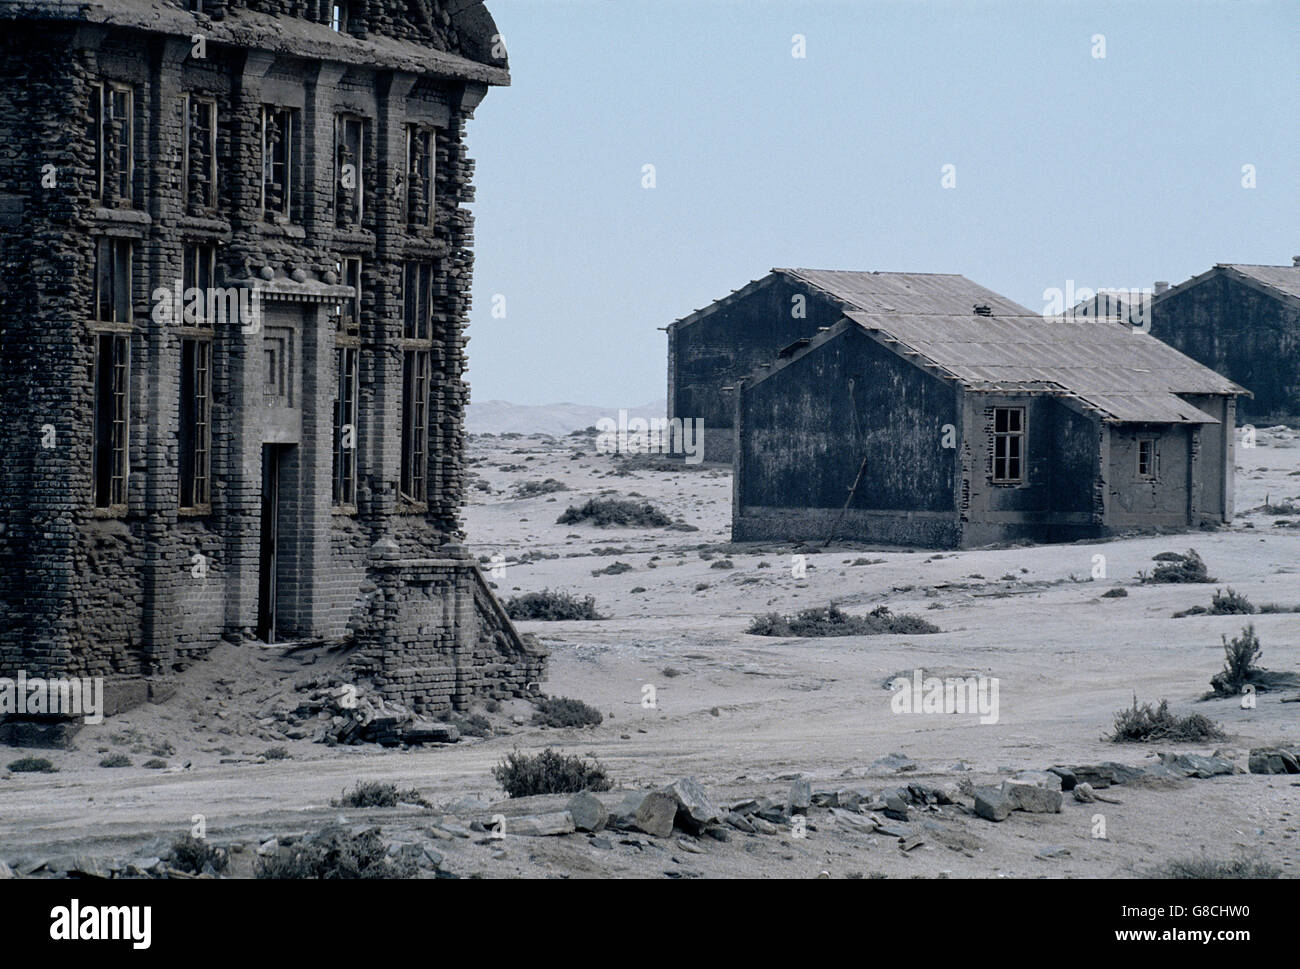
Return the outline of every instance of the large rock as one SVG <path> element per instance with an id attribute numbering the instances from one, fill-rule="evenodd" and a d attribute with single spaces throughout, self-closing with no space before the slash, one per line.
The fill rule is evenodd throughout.
<path id="1" fill-rule="evenodd" d="M 998 822 L 1005 820 L 1015 807 L 1015 802 L 999 788 L 979 787 L 974 790 L 974 810 L 977 815 L 988 820 Z"/>
<path id="2" fill-rule="evenodd" d="M 566 809 L 571 816 L 577 831 L 595 832 L 604 828 L 608 820 L 608 812 L 603 803 L 593 794 L 589 792 L 581 792 L 573 796 L 566 805 Z"/>
<path id="3" fill-rule="evenodd" d="M 1184 776 L 1202 779 L 1223 775 L 1231 775 L 1238 772 L 1234 763 L 1226 758 L 1188 754 L 1174 754 L 1160 753 L 1161 766 L 1171 771 L 1180 773 Z"/>
<path id="4" fill-rule="evenodd" d="M 652 792 L 645 795 L 635 811 L 634 824 L 637 829 L 657 837 L 666 838 L 672 835 L 675 817 L 679 814 L 678 800 L 665 792 Z"/>
<path id="5" fill-rule="evenodd" d="M 1001 788 L 1003 795 L 1011 801 L 1015 809 L 1031 813 L 1057 813 L 1061 812 L 1062 798 L 1061 791 L 1038 786 L 1034 784 L 1021 782 L 1012 778 L 1004 781 Z"/>
<path id="6" fill-rule="evenodd" d="M 1143 769 L 1114 762 L 1107 762 L 1096 765 L 1073 765 L 1066 768 L 1074 778 L 1076 783 L 1087 782 L 1095 789 L 1101 789 L 1134 781 L 1145 774 Z M 1051 772 L 1063 777 L 1063 787 L 1065 779 L 1057 768 L 1053 768 Z M 1072 789 L 1072 784 L 1065 789 Z"/>
<path id="7" fill-rule="evenodd" d="M 883 794 L 884 804 L 883 812 L 887 818 L 902 821 L 909 821 L 909 812 L 908 803 L 902 792 L 896 791 L 888 791 Z"/>
<path id="8" fill-rule="evenodd" d="M 1254 748 L 1250 750 L 1248 764 L 1250 773 L 1261 774 L 1300 774 L 1300 751 L 1278 748 Z"/>
<path id="9" fill-rule="evenodd" d="M 1010 779 L 1016 783 L 1027 784 L 1049 790 L 1062 791 L 1063 779 L 1059 774 L 1049 771 L 1031 771 L 1019 772 Z"/>
<path id="10" fill-rule="evenodd" d="M 673 798 L 678 805 L 677 824 L 691 833 L 698 834 L 709 824 L 718 820 L 721 816 L 719 809 L 711 802 L 703 788 L 693 776 L 680 779 L 667 787 L 663 792 Z"/>
<path id="11" fill-rule="evenodd" d="M 531 836 L 551 836 L 571 833 L 575 831 L 574 819 L 567 810 L 547 814 L 531 815 L 515 818 L 508 818 L 505 825 L 506 835 Z"/>
<path id="12" fill-rule="evenodd" d="M 792 783 L 788 801 L 788 814 L 807 814 L 812 802 L 812 794 L 810 782 L 799 778 Z"/>

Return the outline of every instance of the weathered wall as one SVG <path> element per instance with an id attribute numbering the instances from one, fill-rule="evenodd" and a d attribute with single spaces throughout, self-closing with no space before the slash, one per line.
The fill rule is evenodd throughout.
<path id="1" fill-rule="evenodd" d="M 731 460 L 729 437 L 724 431 L 733 428 L 735 391 L 722 391 L 766 362 L 771 364 L 777 352 L 800 338 L 815 336 L 819 327 L 830 327 L 842 317 L 840 305 L 805 286 L 796 285 L 778 275 L 771 282 L 747 296 L 714 311 L 685 326 L 670 325 L 668 417 L 703 418 L 706 426 L 706 460 Z M 793 317 L 794 297 L 804 295 L 806 318 Z"/>
<path id="2" fill-rule="evenodd" d="M 960 503 L 963 525 L 963 544 L 974 545 L 1013 540 L 1062 541 L 1093 536 L 1101 518 L 1099 485 L 1099 426 L 1096 420 L 1072 410 L 1057 399 L 1046 395 L 1002 395 L 971 393 L 964 398 L 963 478 Z M 993 482 L 994 412 L 995 407 L 1025 407 L 1025 476 L 1019 484 Z"/>
<path id="3" fill-rule="evenodd" d="M 923 545 L 946 545 L 955 541 L 956 447 L 943 447 L 946 424 L 957 441 L 957 393 L 954 386 L 910 364 L 855 327 L 850 327 L 744 390 L 739 413 L 741 449 L 737 459 L 733 528 L 734 540 L 824 538 L 835 527 L 865 457 L 867 466 L 837 533 L 839 537 Z"/>
<path id="4" fill-rule="evenodd" d="M 1251 421 L 1267 416 L 1300 416 L 1300 305 L 1264 292 L 1218 272 L 1198 284 L 1169 293 L 1152 303 L 1152 335 L 1253 392 L 1254 399 L 1243 397 L 1238 404 L 1241 419 Z"/>
<path id="5" fill-rule="evenodd" d="M 1112 428 L 1110 436 L 1109 465 L 1110 502 L 1108 523 L 1111 528 L 1183 528 L 1189 524 L 1189 467 L 1191 439 L 1196 429 L 1185 425 L 1143 427 L 1123 424 Z M 1139 479 L 1137 471 L 1138 440 L 1145 438 L 1154 439 L 1157 458 L 1157 473 L 1154 480 Z"/>

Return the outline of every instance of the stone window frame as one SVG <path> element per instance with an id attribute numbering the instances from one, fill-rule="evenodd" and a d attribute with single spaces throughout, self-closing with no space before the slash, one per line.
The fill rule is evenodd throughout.
<path id="1" fill-rule="evenodd" d="M 1156 438 L 1152 436 L 1143 436 L 1136 439 L 1135 471 L 1137 478 L 1144 481 L 1154 481 L 1158 479 L 1159 469 L 1158 451 L 1156 445 Z M 1144 447 L 1148 452 L 1144 459 Z"/>
<path id="2" fill-rule="evenodd" d="M 992 446 L 990 450 L 991 470 L 991 483 L 999 485 L 1024 485 L 1027 479 L 1027 408 L 1023 405 L 995 405 L 992 409 L 993 413 Z M 999 413 L 1007 415 L 1006 427 L 999 431 Z M 1016 427 L 1012 429 L 1011 415 L 1017 415 Z M 1012 462 L 1015 462 L 1016 474 L 1011 474 Z M 1016 445 L 1016 453 L 1011 455 L 1012 443 Z M 1003 446 L 1005 453 L 999 455 L 999 450 Z"/>
<path id="3" fill-rule="evenodd" d="M 405 187 L 404 216 L 408 230 L 419 231 L 429 231 L 435 227 L 435 212 L 436 194 L 438 130 L 435 126 L 422 122 L 410 122 L 405 125 L 404 180 Z M 424 158 L 424 172 L 417 172 L 417 157 L 413 152 L 420 139 L 427 137 L 428 150 Z M 419 220 L 414 217 L 413 207 L 415 200 L 414 193 L 419 182 L 425 186 L 425 196 Z"/>
<path id="4" fill-rule="evenodd" d="M 134 240 L 116 236 L 94 235 L 91 323 L 92 355 L 93 360 L 91 385 L 92 411 L 91 505 L 96 516 L 117 517 L 125 515 L 128 509 L 130 470 L 131 404 L 133 312 L 131 298 L 133 279 Z M 114 291 L 106 300 L 102 284 L 105 278 L 103 263 L 105 252 L 113 258 L 107 274 Z M 101 314 L 100 309 L 111 305 L 109 313 Z M 106 376 L 106 365 L 111 368 L 111 376 Z M 111 409 L 104 409 L 106 396 Z"/>
<path id="5" fill-rule="evenodd" d="M 294 222 L 296 169 L 299 140 L 296 133 L 300 127 L 301 110 L 295 107 L 273 104 L 262 104 L 260 115 L 260 140 L 261 160 L 260 199 L 261 221 L 277 225 L 286 225 Z M 276 163 L 267 150 L 267 122 L 270 115 L 283 115 L 287 123 L 283 126 L 287 142 L 283 159 L 285 185 L 283 191 L 284 198 L 280 210 L 267 210 L 268 169 Z"/>
<path id="6" fill-rule="evenodd" d="M 402 363 L 400 441 L 399 496 L 406 510 L 421 511 L 428 509 L 429 459 L 429 420 L 431 412 L 434 284 L 437 277 L 437 264 L 429 260 L 411 259 L 402 263 L 402 330 L 399 342 Z M 412 293 L 411 277 L 414 272 L 419 291 Z"/>
<path id="7" fill-rule="evenodd" d="M 344 255 L 338 265 L 340 282 L 354 288 L 353 298 L 339 305 L 335 338 L 335 360 L 337 381 L 334 408 L 332 447 L 332 508 L 338 514 L 355 514 L 357 510 L 359 439 L 359 407 L 361 339 L 360 335 L 362 286 L 364 263 L 360 255 Z M 342 429 L 350 423 L 352 430 L 352 446 L 344 449 Z M 350 312 L 344 311 L 350 302 Z"/>
<path id="8" fill-rule="evenodd" d="M 365 158 L 369 119 L 353 112 L 340 111 L 335 114 L 334 145 L 334 203 L 336 227 L 344 229 L 362 229 L 366 214 L 364 183 L 365 179 Z M 344 144 L 347 126 L 352 124 L 357 126 L 355 205 L 355 216 L 346 215 L 340 202 L 340 195 L 344 190 L 342 182 L 342 171 Z"/>
<path id="9" fill-rule="evenodd" d="M 349 29 L 350 13 L 349 4 L 344 0 L 329 0 L 325 9 L 328 20 L 328 24 L 336 33 L 347 33 Z"/>
<path id="10" fill-rule="evenodd" d="M 209 218 L 219 212 L 220 206 L 218 179 L 218 149 L 219 105 L 215 97 L 194 92 L 182 93 L 182 181 L 183 203 L 186 214 Z M 211 108 L 211 126 L 209 134 L 208 154 L 210 159 L 207 176 L 211 203 L 204 205 L 194 200 L 191 156 L 193 115 L 192 108 L 200 103 Z"/>
<path id="11" fill-rule="evenodd" d="M 131 209 L 135 207 L 134 189 L 136 137 L 135 96 L 134 86 L 128 83 L 104 79 L 92 83 L 90 108 L 95 180 L 93 198 L 100 206 Z M 118 118 L 108 119 L 105 110 L 106 102 L 112 112 L 113 98 L 105 96 L 118 94 L 125 95 L 124 117 L 125 133 L 123 138 L 114 137 L 112 147 L 105 136 L 110 124 L 117 122 Z M 112 180 L 107 172 L 108 164 L 112 152 L 125 162 L 125 173 L 120 170 L 114 173 L 118 184 L 109 191 Z"/>
<path id="12" fill-rule="evenodd" d="M 207 291 L 215 285 L 217 245 L 210 240 L 197 239 L 184 241 L 182 253 L 182 294 L 187 295 L 192 288 L 197 288 L 205 294 L 200 303 L 201 313 L 192 320 L 188 314 L 188 299 L 183 305 L 180 323 L 181 352 L 178 404 L 178 509 L 180 514 L 196 516 L 211 514 L 213 392 L 215 321 L 207 316 Z"/>

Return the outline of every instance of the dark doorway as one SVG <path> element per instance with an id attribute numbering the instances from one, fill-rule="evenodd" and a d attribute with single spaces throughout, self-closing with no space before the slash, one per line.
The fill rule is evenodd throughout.
<path id="1" fill-rule="evenodd" d="M 262 449 L 262 490 L 257 635 L 265 643 L 275 643 L 277 635 L 278 568 L 280 467 L 285 448 L 278 445 L 264 445 Z"/>

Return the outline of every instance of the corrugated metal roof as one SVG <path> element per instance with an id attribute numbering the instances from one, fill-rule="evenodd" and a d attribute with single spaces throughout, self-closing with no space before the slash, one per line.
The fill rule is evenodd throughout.
<path id="1" fill-rule="evenodd" d="M 1246 264 L 1220 264 L 1221 267 L 1233 270 L 1285 295 L 1300 299 L 1300 267 L 1292 266 L 1250 265 Z"/>
<path id="2" fill-rule="evenodd" d="M 870 312 L 893 312 L 929 314 L 970 314 L 975 304 L 989 305 L 995 315 L 1032 315 L 1032 311 L 958 274 L 941 274 L 823 270 L 801 268 L 777 269 L 772 272 L 783 273 L 801 280 L 855 309 Z"/>
<path id="3" fill-rule="evenodd" d="M 1113 320 L 1067 316 L 1047 317 L 1031 314 L 987 318 L 970 313 L 934 315 L 848 311 L 845 316 L 904 352 L 910 350 L 973 390 L 1029 389 L 1027 384 L 1078 399 L 1116 421 L 1164 423 L 1218 423 L 1215 419 L 1181 400 L 1174 394 L 1239 394 L 1247 391 L 1148 334 Z"/>

